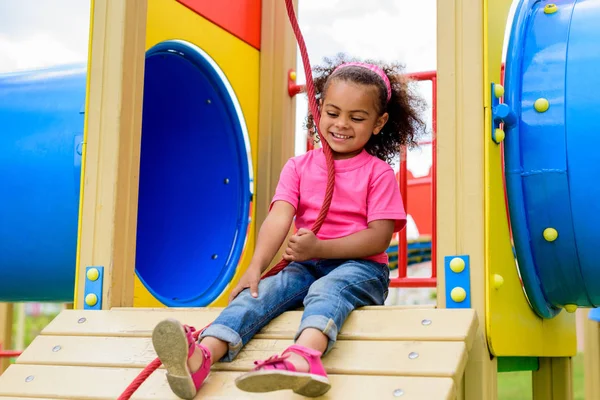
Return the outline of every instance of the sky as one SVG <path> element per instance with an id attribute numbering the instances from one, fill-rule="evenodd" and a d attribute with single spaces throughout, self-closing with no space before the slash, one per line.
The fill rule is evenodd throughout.
<path id="1" fill-rule="evenodd" d="M 436 69 L 436 0 L 326 0 L 299 0 L 299 22 L 309 55 L 311 65 L 321 64 L 324 57 L 333 57 L 340 52 L 363 59 L 371 59 L 404 64 L 406 72 L 429 71 Z M 427 175 L 431 164 L 431 146 L 421 146 L 409 155 L 409 167 L 415 176 Z M 305 94 L 297 97 L 296 140 L 296 153 L 302 153 L 306 147 L 306 137 L 303 127 L 306 118 L 307 102 Z M 431 85 L 428 81 L 418 84 L 416 88 L 431 106 Z M 306 82 L 301 58 L 297 59 L 298 82 Z M 431 128 L 431 108 L 426 111 L 425 119 Z"/>
<path id="2" fill-rule="evenodd" d="M 407 72 L 436 70 L 436 0 L 299 0 L 299 22 L 307 47 L 312 66 L 321 63 L 324 57 L 333 56 L 340 52 L 361 58 L 369 58 L 403 63 Z M 14 70 L 36 68 L 59 64 L 85 61 L 87 57 L 89 14 L 89 0 L 0 0 L 0 73 Z M 415 176 L 425 176 L 430 168 L 431 146 L 422 146 L 409 154 L 409 167 Z M 297 96 L 296 141 L 296 154 L 304 153 L 306 144 L 303 126 L 308 105 L 304 94 Z M 419 92 L 431 105 L 431 84 L 423 82 L 417 85 Z M 299 83 L 305 83 L 302 61 L 298 56 L 297 70 Z M 431 110 L 429 109 L 424 117 L 431 128 Z"/>
<path id="3" fill-rule="evenodd" d="M 43 67 L 74 62 L 85 62 L 87 58 L 89 15 L 89 0 L 0 0 L 0 72 Z"/>

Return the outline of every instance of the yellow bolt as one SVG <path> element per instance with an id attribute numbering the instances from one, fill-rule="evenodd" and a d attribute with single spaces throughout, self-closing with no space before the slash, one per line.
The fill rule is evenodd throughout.
<path id="1" fill-rule="evenodd" d="M 573 304 L 568 304 L 563 308 L 569 313 L 574 313 L 577 309 L 578 308 L 577 305 Z"/>
<path id="2" fill-rule="evenodd" d="M 294 81 L 296 80 L 297 76 L 296 72 L 295 71 L 291 71 L 293 72 L 290 72 L 290 79 Z"/>
<path id="3" fill-rule="evenodd" d="M 541 113 L 542 113 L 548 110 L 549 106 L 549 103 L 547 99 L 543 98 L 540 98 L 535 101 L 534 106 L 535 110 Z"/>
<path id="4" fill-rule="evenodd" d="M 459 273 L 463 271 L 465 267 L 465 263 L 464 260 L 458 257 L 456 257 L 451 260 L 449 265 L 451 270 L 455 273 Z"/>
<path id="5" fill-rule="evenodd" d="M 499 84 L 495 84 L 494 87 L 494 94 L 496 98 L 500 98 L 504 96 L 504 92 L 505 92 L 503 85 Z"/>
<path id="6" fill-rule="evenodd" d="M 557 8 L 556 4 L 547 4 L 544 8 L 544 13 L 547 14 L 552 14 L 556 12 L 557 12 L 558 8 Z"/>
<path id="7" fill-rule="evenodd" d="M 91 293 L 87 295 L 86 294 L 85 301 L 88 306 L 92 306 L 96 305 L 98 300 L 96 295 L 92 293 Z"/>
<path id="8" fill-rule="evenodd" d="M 97 280 L 99 276 L 99 272 L 98 269 L 94 268 L 90 268 L 87 272 L 86 277 L 91 281 L 95 281 Z"/>
<path id="9" fill-rule="evenodd" d="M 498 143 L 502 142 L 505 138 L 505 134 L 504 130 L 498 128 L 498 129 L 495 130 L 494 138 L 496 143 Z"/>
<path id="10" fill-rule="evenodd" d="M 493 285 L 495 289 L 499 289 L 504 283 L 504 278 L 500 275 L 498 274 L 494 274 L 494 280 Z"/>
<path id="11" fill-rule="evenodd" d="M 456 302 L 459 303 L 465 300 L 466 298 L 466 292 L 464 288 L 460 287 L 456 287 L 452 289 L 451 294 L 451 299 Z"/>
<path id="12" fill-rule="evenodd" d="M 555 241 L 557 239 L 558 235 L 558 233 L 556 229 L 552 228 L 546 228 L 543 232 L 543 236 L 546 241 L 551 242 Z"/>

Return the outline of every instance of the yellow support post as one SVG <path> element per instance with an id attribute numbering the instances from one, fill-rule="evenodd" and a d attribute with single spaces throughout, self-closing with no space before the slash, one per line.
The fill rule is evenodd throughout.
<path id="1" fill-rule="evenodd" d="M 595 321 L 591 321 L 588 316 L 590 310 L 585 310 L 583 314 L 584 338 L 584 373 L 585 399 L 600 399 L 600 324 Z"/>
<path id="2" fill-rule="evenodd" d="M 532 389 L 533 387 L 533 400 L 573 400 L 572 373 L 572 359 L 569 357 L 544 357 L 539 359 L 539 369 L 533 372 Z"/>
<path id="3" fill-rule="evenodd" d="M 297 48 L 296 39 L 290 26 L 284 1 L 269 0 L 263 2 L 262 11 L 261 40 L 260 101 L 258 155 L 258 159 L 256 195 L 256 237 L 261 225 L 268 213 L 269 205 L 276 188 L 281 170 L 288 159 L 294 155 L 296 102 L 294 97 L 290 97 L 288 91 L 288 70 L 295 69 Z M 280 260 L 281 250 L 274 258 L 273 265 Z M 298 0 L 294 0 L 294 6 L 297 11 Z"/>
<path id="4" fill-rule="evenodd" d="M 465 372 L 464 387 L 459 392 L 460 397 L 469 400 L 496 400 L 497 363 L 495 359 L 491 359 L 487 348 L 485 326 L 486 308 L 485 238 L 484 181 L 484 42 L 484 0 L 437 0 L 437 62 L 438 91 L 437 96 L 437 159 L 438 165 L 437 188 L 437 224 L 441 228 L 437 229 L 438 306 L 446 307 L 444 260 L 445 256 L 468 255 L 470 264 L 471 302 L 470 307 L 478 311 L 479 327 Z"/>
<path id="5" fill-rule="evenodd" d="M 7 350 L 11 350 L 12 346 L 12 337 L 13 315 L 13 303 L 0 303 L 0 345 L 2 349 Z M 10 360 L 7 358 L 0 358 L 0 375 L 8 368 L 10 364 Z"/>
<path id="6" fill-rule="evenodd" d="M 88 74 L 83 155 L 75 298 L 75 308 L 83 309 L 85 300 L 86 266 L 100 266 L 104 268 L 103 290 L 97 297 L 103 309 L 119 306 L 129 306 L 133 305 L 134 270 L 137 216 L 138 185 L 144 73 L 147 0 L 127 1 L 93 0 L 91 7 L 91 17 Z"/>

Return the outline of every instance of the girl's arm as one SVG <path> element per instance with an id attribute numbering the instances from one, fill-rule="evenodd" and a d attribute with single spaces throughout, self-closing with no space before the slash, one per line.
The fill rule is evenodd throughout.
<path id="1" fill-rule="evenodd" d="M 362 258 L 378 254 L 386 251 L 389 246 L 393 234 L 394 226 L 394 220 L 375 220 L 368 224 L 368 228 L 345 237 L 328 240 L 319 240 L 316 246 L 316 258 L 339 259 Z"/>
<path id="2" fill-rule="evenodd" d="M 295 208 L 289 203 L 285 201 L 275 201 L 268 214 L 259 231 L 253 257 L 248 268 L 255 268 L 261 273 L 265 271 L 275 256 L 289 232 L 295 213 Z"/>
<path id="3" fill-rule="evenodd" d="M 304 228 L 299 229 L 295 236 L 291 236 L 288 246 L 285 251 L 284 258 L 289 261 L 302 261 L 314 258 L 331 259 L 341 259 L 362 258 L 385 252 L 389 246 L 394 229 L 395 220 L 375 220 L 368 224 L 368 228 L 345 237 L 327 240 L 321 240 L 316 237 L 312 231 Z"/>

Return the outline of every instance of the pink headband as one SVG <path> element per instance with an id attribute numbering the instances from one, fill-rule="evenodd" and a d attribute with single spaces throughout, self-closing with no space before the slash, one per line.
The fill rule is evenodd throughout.
<path id="1" fill-rule="evenodd" d="M 334 74 L 338 70 L 345 67 L 352 66 L 356 66 L 365 68 L 370 70 L 380 76 L 384 83 L 386 87 L 387 93 L 387 102 L 389 102 L 391 95 L 391 87 L 390 82 L 387 76 L 381 68 L 375 65 L 371 64 L 356 62 L 352 62 L 350 63 L 346 63 L 339 66 L 334 70 Z"/>

